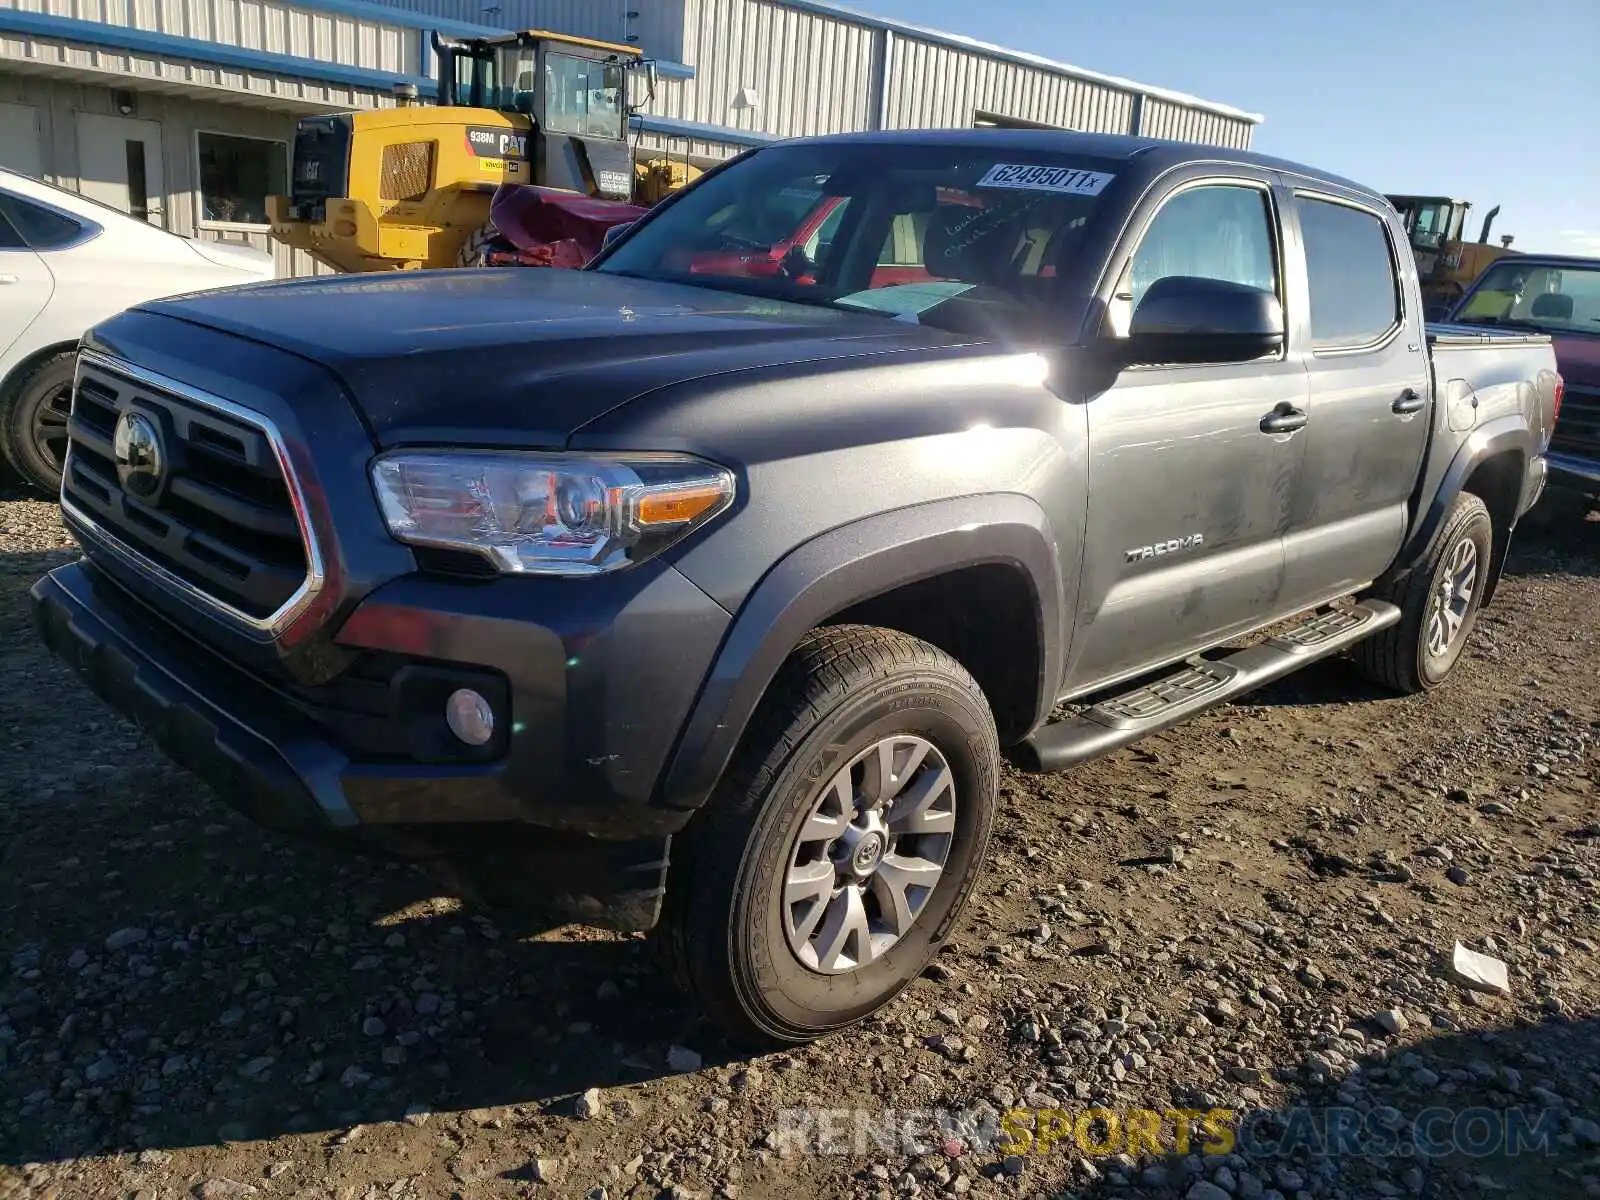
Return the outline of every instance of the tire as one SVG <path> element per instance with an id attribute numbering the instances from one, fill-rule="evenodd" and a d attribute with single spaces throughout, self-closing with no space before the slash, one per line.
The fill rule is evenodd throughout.
<path id="1" fill-rule="evenodd" d="M 968 899 L 986 852 L 995 810 L 1000 760 L 993 717 L 978 684 L 954 659 L 927 643 L 894 631 L 841 625 L 812 632 L 793 652 L 775 678 L 714 796 L 674 850 L 666 903 L 657 936 L 677 977 L 724 1032 L 738 1042 L 763 1047 L 804 1043 L 857 1022 L 885 1005 L 920 974 L 954 926 Z M 871 795 L 878 772 L 857 757 L 866 752 L 875 764 L 883 743 L 892 745 L 890 800 L 878 817 L 858 816 L 838 842 L 839 859 L 821 857 L 826 842 L 800 837 L 826 820 L 837 830 L 843 793 L 830 786 L 844 778 Z M 814 898 L 785 907 L 781 896 L 793 872 L 830 872 L 856 880 L 847 887 L 823 883 Z M 927 891 L 901 886 L 898 930 L 884 896 L 942 854 L 943 869 Z M 871 927 L 840 920 L 837 927 L 857 930 L 850 938 L 830 936 L 830 921 L 853 913 L 844 891 L 853 889 L 864 906 L 852 915 L 877 914 Z M 855 875 L 874 847 L 883 853 L 877 869 L 865 883 Z M 929 832 L 906 832 L 919 808 Z M 899 813 L 893 824 L 867 827 Z"/>
<path id="2" fill-rule="evenodd" d="M 62 467 L 77 352 L 65 351 L 39 361 L 11 383 L 0 397 L 0 453 L 26 482 L 52 496 L 60 493 Z"/>
<path id="3" fill-rule="evenodd" d="M 1456 664 L 1476 622 L 1492 555 L 1493 531 L 1490 514 L 1481 497 L 1464 492 L 1456 497 L 1423 561 L 1405 577 L 1374 588 L 1367 597 L 1392 602 L 1402 609 L 1401 621 L 1358 644 L 1351 652 L 1357 666 L 1368 678 L 1405 695 L 1429 691 L 1441 684 Z M 1440 608 L 1447 580 L 1451 585 L 1450 619 L 1442 619 Z"/>
<path id="4" fill-rule="evenodd" d="M 492 220 L 471 233 L 463 243 L 457 257 L 456 267 L 475 268 L 484 266 L 487 249 L 500 235 Z"/>

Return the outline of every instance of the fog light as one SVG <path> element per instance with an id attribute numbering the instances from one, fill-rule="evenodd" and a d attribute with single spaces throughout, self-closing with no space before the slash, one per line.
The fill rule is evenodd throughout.
<path id="1" fill-rule="evenodd" d="M 494 730 L 494 714 L 490 703 L 480 694 L 474 690 L 463 688 L 453 692 L 446 701 L 445 712 L 447 724 L 456 737 L 468 745 L 479 746 L 486 744 L 492 738 Z"/>

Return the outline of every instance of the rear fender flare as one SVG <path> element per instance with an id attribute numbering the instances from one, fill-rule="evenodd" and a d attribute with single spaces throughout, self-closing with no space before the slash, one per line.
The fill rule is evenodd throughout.
<path id="1" fill-rule="evenodd" d="M 876 515 L 827 532 L 793 549 L 764 576 L 740 609 L 708 673 L 665 772 L 658 800 L 675 808 L 698 808 L 706 801 L 727 766 L 750 719 L 778 669 L 804 635 L 841 611 L 897 588 L 962 568 L 993 564 L 1011 565 L 1025 573 L 1033 590 L 1041 651 L 1034 703 L 1035 725 L 1048 716 L 1063 669 L 1067 632 L 1060 553 L 1045 512 L 1029 497 L 1010 493 L 982 495 L 936 502 Z"/>
<path id="2" fill-rule="evenodd" d="M 1425 508 L 1418 507 L 1422 515 L 1404 545 L 1391 575 L 1405 575 L 1422 560 L 1455 500 L 1478 467 L 1488 460 L 1509 452 L 1520 454 L 1525 464 L 1536 451 L 1535 441 L 1522 414 L 1512 414 L 1486 423 L 1471 433 L 1461 444 L 1446 470 L 1431 500 L 1424 498 Z M 1504 558 L 1503 552 L 1497 554 L 1487 585 L 1491 596 Z M 1496 543 L 1502 547 L 1509 540 L 1510 530 L 1496 531 Z"/>

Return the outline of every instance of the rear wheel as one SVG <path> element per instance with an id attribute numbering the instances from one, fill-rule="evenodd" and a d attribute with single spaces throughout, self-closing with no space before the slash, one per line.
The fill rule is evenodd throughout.
<path id="1" fill-rule="evenodd" d="M 740 1041 L 762 1044 L 803 1042 L 856 1022 L 884 1005 L 920 974 L 956 921 L 977 877 L 993 821 L 999 762 L 995 725 L 980 689 L 961 665 L 933 646 L 895 631 L 849 626 L 819 630 L 806 639 L 781 669 L 716 795 L 675 852 L 661 936 L 679 974 L 711 1017 Z"/>
<path id="2" fill-rule="evenodd" d="M 0 398 L 0 452 L 27 482 L 52 496 L 60 492 L 64 458 L 66 453 L 76 359 L 76 351 L 66 351 L 41 360 L 8 387 Z"/>
<path id="3" fill-rule="evenodd" d="M 1423 561 L 1405 578 L 1373 590 L 1372 597 L 1393 602 L 1403 610 L 1400 622 L 1357 645 L 1352 654 L 1359 668 L 1375 681 L 1406 694 L 1430 690 L 1443 682 L 1455 665 L 1476 622 L 1492 558 L 1492 522 L 1487 507 L 1479 496 L 1462 492 L 1453 503 Z"/>

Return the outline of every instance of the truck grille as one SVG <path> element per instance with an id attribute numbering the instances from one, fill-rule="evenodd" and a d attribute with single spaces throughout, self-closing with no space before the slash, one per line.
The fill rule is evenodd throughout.
<path id="1" fill-rule="evenodd" d="M 244 623 L 267 629 L 312 589 L 314 571 L 295 504 L 268 422 L 222 401 L 207 401 L 199 393 L 158 385 L 87 354 L 81 356 L 73 402 L 61 503 L 69 514 L 92 525 L 127 555 Z M 156 466 L 129 469 L 130 460 Z M 119 422 L 124 441 L 119 465 Z M 157 447 L 147 448 L 152 431 Z"/>
<path id="2" fill-rule="evenodd" d="M 1600 450 L 1600 389 L 1574 388 L 1569 384 L 1566 388 L 1551 445 L 1553 451 L 1592 454 Z"/>

